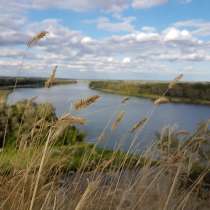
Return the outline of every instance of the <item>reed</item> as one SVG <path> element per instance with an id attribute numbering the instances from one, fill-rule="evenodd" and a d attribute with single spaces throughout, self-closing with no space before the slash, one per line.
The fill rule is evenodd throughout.
<path id="1" fill-rule="evenodd" d="M 37 44 L 39 41 L 47 36 L 47 34 L 48 34 L 50 33 L 46 31 L 43 31 L 39 32 L 35 35 L 27 42 L 27 46 L 30 47 L 31 47 Z"/>
<path id="2" fill-rule="evenodd" d="M 128 97 L 124 97 L 121 103 L 127 103 L 125 102 L 129 101 L 130 98 Z"/>
<path id="3" fill-rule="evenodd" d="M 155 106 L 156 105 L 165 104 L 170 102 L 169 99 L 163 96 L 154 101 Z"/>
<path id="4" fill-rule="evenodd" d="M 45 87 L 48 88 L 49 88 L 54 84 L 55 80 L 56 73 L 57 69 L 57 66 L 55 66 L 55 68 L 54 66 L 51 74 L 49 78 L 45 83 Z"/>
<path id="5" fill-rule="evenodd" d="M 112 125 L 112 130 L 115 130 L 123 120 L 125 115 L 125 112 L 121 112 L 119 113 L 118 113 L 115 120 Z"/>
<path id="6" fill-rule="evenodd" d="M 132 133 L 136 132 L 138 130 L 143 127 L 145 123 L 146 123 L 148 119 L 146 118 L 144 118 L 138 122 L 134 124 L 130 131 Z"/>
<path id="7" fill-rule="evenodd" d="M 181 74 L 177 76 L 174 80 L 170 82 L 168 88 L 171 89 L 175 87 L 178 82 L 182 79 L 184 75 L 182 74 Z"/>
<path id="8" fill-rule="evenodd" d="M 101 96 L 96 95 L 95 96 L 91 96 L 85 99 L 81 99 L 75 102 L 74 105 L 75 110 L 78 110 L 86 108 L 97 101 L 100 97 Z"/>

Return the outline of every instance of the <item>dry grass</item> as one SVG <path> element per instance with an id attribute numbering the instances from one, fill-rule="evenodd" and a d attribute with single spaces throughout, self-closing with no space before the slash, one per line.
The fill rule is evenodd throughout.
<path id="1" fill-rule="evenodd" d="M 7 174 L 0 174 L 0 180 L 1 188 L 0 193 L 1 209 L 5 210 L 48 209 L 57 209 L 61 210 L 74 209 L 85 209 L 89 210 L 108 209 L 146 209 L 150 210 L 163 209 L 182 209 L 191 210 L 195 207 L 204 210 L 210 208 L 208 200 L 203 199 L 210 195 L 208 191 L 203 190 L 205 185 L 204 179 L 208 173 L 208 164 L 201 169 L 197 176 L 193 175 L 197 161 L 205 155 L 196 153 L 206 144 L 204 139 L 208 139 L 209 134 L 206 126 L 202 126 L 192 135 L 187 138 L 185 142 L 179 142 L 179 131 L 175 131 L 167 129 L 158 137 L 157 144 L 153 145 L 150 150 L 137 157 L 137 162 L 133 165 L 126 155 L 120 161 L 118 154 L 114 153 L 106 160 L 100 157 L 94 168 L 88 172 L 84 171 L 80 168 L 75 172 L 68 175 L 62 172 L 62 162 L 72 157 L 64 154 L 56 159 L 57 163 L 53 163 L 50 158 L 54 147 L 52 139 L 56 131 L 55 127 L 49 127 L 50 132 L 42 150 L 38 146 L 36 151 L 32 152 L 30 161 L 26 162 L 25 168 L 20 170 L 16 169 L 14 172 Z M 83 159 L 87 165 L 91 165 L 93 158 L 88 159 L 89 155 L 84 153 Z M 160 153 L 159 160 L 153 161 L 154 155 Z M 71 155 L 78 155 L 74 150 L 73 144 Z M 197 154 L 196 158 L 189 160 L 190 156 Z M 66 119 L 67 115 L 59 119 L 58 121 Z M 114 167 L 117 160 L 120 167 Z M 146 157 L 145 161 L 140 161 L 141 157 Z M 203 141 L 198 140 L 202 135 Z"/>
<path id="2" fill-rule="evenodd" d="M 35 35 L 27 42 L 27 46 L 30 47 L 34 46 L 35 45 L 42 39 L 48 35 L 46 34 L 48 34 L 50 33 L 46 31 L 42 31 L 40 32 Z"/>
<path id="3" fill-rule="evenodd" d="M 56 65 L 53 69 L 51 74 L 49 78 L 45 83 L 45 87 L 48 88 L 49 88 L 54 84 L 55 80 L 56 73 L 57 67 Z"/>
<path id="4" fill-rule="evenodd" d="M 148 119 L 146 118 L 143 119 L 138 122 L 134 124 L 130 131 L 132 133 L 136 132 L 138 130 L 143 127 L 145 123 L 146 123 Z"/>
<path id="5" fill-rule="evenodd" d="M 168 103 L 169 103 L 169 99 L 165 97 L 161 96 L 163 97 L 161 97 L 156 100 L 155 100 L 154 104 L 157 105 Z"/>
<path id="6" fill-rule="evenodd" d="M 174 88 L 177 83 L 182 79 L 184 75 L 182 74 L 178 75 L 173 81 L 171 81 L 168 88 L 170 89 Z"/>
<path id="7" fill-rule="evenodd" d="M 124 97 L 122 101 L 122 103 L 126 103 L 130 98 L 128 97 Z"/>
<path id="8" fill-rule="evenodd" d="M 75 110 L 78 110 L 86 108 L 97 101 L 100 97 L 101 96 L 96 95 L 95 96 L 91 96 L 85 99 L 81 99 L 75 102 L 74 105 Z"/>
<path id="9" fill-rule="evenodd" d="M 123 120 L 125 115 L 125 112 L 121 112 L 119 113 L 118 113 L 116 118 L 112 125 L 112 130 L 115 130 Z"/>

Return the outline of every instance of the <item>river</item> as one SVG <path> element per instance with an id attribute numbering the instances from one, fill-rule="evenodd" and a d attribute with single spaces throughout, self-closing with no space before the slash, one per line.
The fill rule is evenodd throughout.
<path id="1" fill-rule="evenodd" d="M 101 133 L 105 128 L 104 138 L 100 144 L 104 147 L 112 149 L 119 145 L 122 150 L 127 151 L 130 147 L 132 141 L 134 137 L 134 134 L 130 134 L 129 131 L 133 125 L 133 124 L 147 116 L 150 113 L 154 106 L 152 101 L 148 99 L 133 97 L 125 104 L 121 104 L 123 96 L 112 94 L 102 92 L 90 89 L 87 82 L 81 81 L 77 84 L 55 86 L 49 89 L 43 88 L 23 88 L 17 89 L 8 96 L 8 103 L 11 104 L 24 99 L 28 99 L 34 96 L 37 96 L 36 102 L 47 102 L 52 103 L 55 108 L 57 115 L 59 116 L 65 113 L 71 113 L 74 115 L 82 116 L 87 119 L 87 123 L 85 126 L 81 126 L 80 129 L 86 133 L 88 143 L 89 142 L 96 142 Z M 210 106 L 185 104 L 175 104 L 169 103 L 157 107 L 146 127 L 140 133 L 134 146 L 131 150 L 140 151 L 145 148 L 148 147 L 155 138 L 157 132 L 161 131 L 161 129 L 168 126 L 172 126 L 178 129 L 192 131 L 197 127 L 198 123 L 208 120 L 210 116 Z M 100 95 L 101 99 L 86 109 L 79 111 L 75 111 L 72 106 L 72 102 L 79 99 L 88 97 L 93 95 Z M 111 122 L 119 111 L 125 111 L 125 118 L 115 131 L 111 131 Z"/>

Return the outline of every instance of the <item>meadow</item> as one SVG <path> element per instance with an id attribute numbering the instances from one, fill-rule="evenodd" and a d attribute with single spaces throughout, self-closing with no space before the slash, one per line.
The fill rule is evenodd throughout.
<path id="1" fill-rule="evenodd" d="M 31 96 L 29 100 L 21 101 L 16 104 L 8 105 L 5 100 L 1 101 L 0 108 L 0 142 L 1 146 L 0 161 L 0 210 L 56 210 L 69 210 L 73 209 L 80 210 L 134 209 L 151 210 L 192 210 L 199 209 L 206 210 L 210 208 L 209 198 L 210 194 L 210 177 L 209 164 L 210 152 L 209 143 L 210 137 L 209 122 L 201 123 L 193 133 L 182 130 L 175 130 L 169 127 L 158 134 L 153 144 L 140 154 L 133 154 L 128 151 L 123 153 L 120 149 L 111 151 L 97 147 L 99 143 L 106 140 L 106 131 L 109 127 L 113 132 L 120 127 L 121 123 L 126 118 L 124 112 L 120 109 L 113 122 L 109 121 L 99 136 L 95 144 L 88 144 L 85 140 L 85 135 L 76 127 L 88 123 L 88 118 L 75 115 L 69 112 L 57 118 L 54 108 L 49 103 L 39 104 L 35 103 L 35 97 Z M 155 109 L 165 103 L 169 103 L 170 99 L 169 94 L 179 86 L 183 75 L 179 75 L 169 83 L 164 85 L 164 91 L 160 91 L 154 100 L 155 107 L 149 114 L 134 124 L 129 130 L 134 136 L 131 142 L 132 147 L 147 123 L 155 118 Z M 91 106 L 100 100 L 100 95 L 92 95 L 73 102 L 72 107 L 76 113 Z M 44 83 L 46 89 L 55 85 L 57 68 L 54 67 L 52 73 Z M 39 40 L 46 36 L 47 32 L 41 32 L 32 38 L 28 43 L 28 47 L 36 45 Z M 126 95 L 121 102 L 126 105 L 131 99 Z M 18 81 L 16 77 L 14 88 L 18 88 Z M 135 88 L 129 92 L 135 94 Z"/>

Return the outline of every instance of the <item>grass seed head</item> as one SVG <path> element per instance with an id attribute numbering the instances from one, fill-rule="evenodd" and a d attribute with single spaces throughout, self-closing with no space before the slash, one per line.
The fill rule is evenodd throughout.
<path id="1" fill-rule="evenodd" d="M 79 110 L 85 108 L 94 103 L 101 97 L 97 95 L 93 96 L 92 96 L 85 99 L 81 99 L 75 102 L 74 104 L 74 108 L 77 110 Z"/>
<path id="2" fill-rule="evenodd" d="M 164 97 L 162 97 L 158 98 L 157 100 L 155 100 L 154 104 L 157 105 L 168 103 L 170 102 L 168 98 Z"/>
<path id="3" fill-rule="evenodd" d="M 177 83 L 182 79 L 184 75 L 182 74 L 178 75 L 172 82 L 171 81 L 168 88 L 170 89 L 174 88 Z"/>
<path id="4" fill-rule="evenodd" d="M 42 39 L 48 35 L 46 34 L 50 33 L 46 31 L 42 31 L 40 32 L 35 35 L 27 42 L 27 46 L 30 47 L 34 46 L 35 45 Z"/>
<path id="5" fill-rule="evenodd" d="M 124 97 L 121 103 L 125 103 L 131 98 L 128 97 Z"/>
<path id="6" fill-rule="evenodd" d="M 133 133 L 144 126 L 144 125 L 147 121 L 149 119 L 145 118 L 144 119 L 139 121 L 140 122 L 135 123 L 131 129 L 130 132 Z"/>
<path id="7" fill-rule="evenodd" d="M 62 116 L 61 116 L 56 123 L 56 125 L 61 125 L 67 123 L 69 125 L 77 125 L 75 124 L 80 125 L 84 125 L 86 123 L 86 119 L 82 117 L 74 116 L 70 114 L 66 114 Z"/>
<path id="8" fill-rule="evenodd" d="M 55 82 L 55 78 L 56 74 L 57 66 L 55 66 L 52 71 L 51 75 L 47 81 L 45 82 L 45 86 L 46 88 L 50 88 L 53 84 Z"/>
<path id="9" fill-rule="evenodd" d="M 118 113 L 118 114 L 115 121 L 113 122 L 112 126 L 112 130 L 115 130 L 122 121 L 124 117 L 125 113 L 126 112 L 122 112 Z"/>

